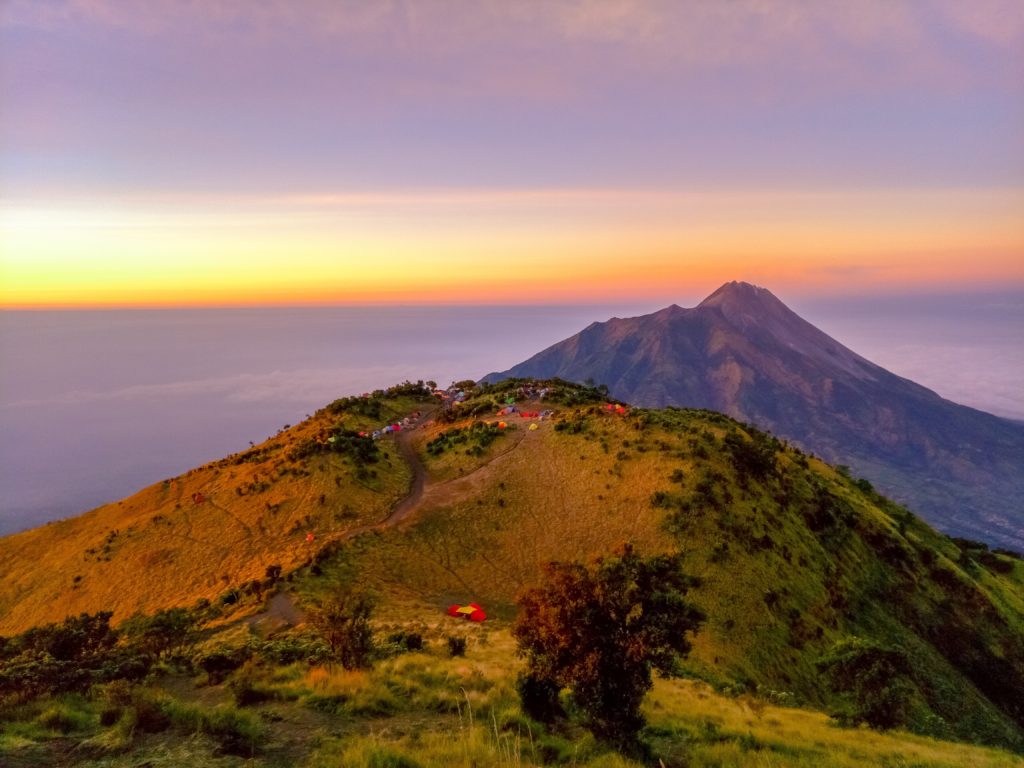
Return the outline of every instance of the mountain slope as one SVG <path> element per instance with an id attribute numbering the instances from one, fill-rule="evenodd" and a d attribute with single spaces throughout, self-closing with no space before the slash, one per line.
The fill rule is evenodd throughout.
<path id="1" fill-rule="evenodd" d="M 135 613 L 211 600 L 247 582 L 263 578 L 268 566 L 277 564 L 286 572 L 306 561 L 325 543 L 344 538 L 385 518 L 407 491 L 412 474 L 393 441 L 379 441 L 368 461 L 354 453 L 330 450 L 315 440 L 336 429 L 370 430 L 432 404 L 432 398 L 414 385 L 369 398 L 348 398 L 327 406 L 310 419 L 246 451 L 200 467 L 85 514 L 0 539 L 0 633 L 9 633 L 83 611 L 111 610 L 116 621 Z"/>
<path id="2" fill-rule="evenodd" d="M 744 283 L 728 283 L 692 310 L 672 306 L 647 316 L 599 322 L 504 372 L 487 375 L 485 382 L 511 377 L 558 377 L 572 381 L 594 381 L 606 384 L 614 396 L 647 407 L 681 406 L 717 410 L 769 430 L 833 462 L 847 464 L 877 484 L 888 495 L 909 506 L 946 531 L 1022 550 L 1024 539 L 1024 426 L 951 402 L 862 358 L 799 317 L 767 290 Z"/>
<path id="3" fill-rule="evenodd" d="M 401 437 L 377 441 L 378 461 L 368 463 L 315 442 L 316 435 L 348 435 L 389 415 L 430 407 L 410 395 L 339 401 L 252 451 L 205 466 L 169 483 L 210 495 L 199 505 L 177 507 L 160 485 L 81 517 L 0 540 L 0 608 L 4 634 L 81 611 L 115 610 L 118 618 L 233 592 L 277 562 L 299 593 L 314 591 L 335 566 L 379 594 L 381 623 L 445 622 L 444 607 L 455 602 L 482 601 L 498 627 L 513 614 L 515 592 L 537 578 L 542 564 L 553 559 L 585 559 L 630 541 L 643 553 L 683 551 L 687 570 L 702 580 L 690 597 L 710 618 L 695 638 L 687 672 L 723 688 L 751 690 L 820 708 L 844 706 L 817 665 L 838 643 L 853 642 L 889 649 L 903 659 L 908 727 L 921 733 L 1024 749 L 1024 563 L 938 534 L 913 515 L 821 462 L 716 412 L 686 410 L 608 409 L 596 390 L 559 383 L 508 382 L 471 389 L 468 399 Z M 526 413 L 552 408 L 556 414 L 543 420 L 510 417 L 502 430 L 493 416 L 511 396 Z M 198 543 L 221 530 L 227 559 L 203 555 Z M 257 594 L 229 617 L 233 627 L 246 611 L 262 611 Z M 229 505 L 222 497 L 244 478 L 252 484 Z M 539 388 L 550 389 L 542 402 L 533 399 Z M 104 544 L 111 524 L 121 532 Z M 247 540 L 236 525 L 253 529 Z"/>

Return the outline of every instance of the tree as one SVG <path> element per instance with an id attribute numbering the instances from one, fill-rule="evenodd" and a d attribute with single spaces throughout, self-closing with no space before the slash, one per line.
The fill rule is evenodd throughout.
<path id="1" fill-rule="evenodd" d="M 512 631 L 528 664 L 527 681 L 519 687 L 530 692 L 530 702 L 523 702 L 534 713 L 557 711 L 556 703 L 537 699 L 556 696 L 559 689 L 568 687 L 595 735 L 622 747 L 634 747 L 644 721 L 639 709 L 644 695 L 652 687 L 651 670 L 670 676 L 677 674 L 678 662 L 691 650 L 687 634 L 697 630 L 705 616 L 683 598 L 695 582 L 681 571 L 681 555 L 662 555 L 643 559 L 628 544 L 613 556 L 596 559 L 589 564 L 551 562 L 544 568 L 544 584 L 524 590 L 517 599 L 520 609 Z"/>
<path id="2" fill-rule="evenodd" d="M 322 636 L 329 647 L 332 655 L 339 659 L 345 669 L 355 669 L 367 666 L 372 645 L 372 631 L 370 620 L 374 607 L 374 600 L 369 593 L 358 590 L 347 584 L 338 582 L 328 586 L 326 590 L 316 597 L 314 605 L 307 612 L 309 620 Z"/>

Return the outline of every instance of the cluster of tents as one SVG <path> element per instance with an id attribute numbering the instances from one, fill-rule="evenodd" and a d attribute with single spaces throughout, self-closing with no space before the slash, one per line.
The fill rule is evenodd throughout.
<path id="1" fill-rule="evenodd" d="M 371 433 L 361 432 L 358 434 L 362 437 L 371 437 L 376 440 L 389 434 L 400 432 L 403 428 L 408 429 L 414 427 L 421 414 L 419 410 L 399 422 L 387 425 L 381 429 L 375 430 Z"/>
<path id="2" fill-rule="evenodd" d="M 440 398 L 445 408 L 450 408 L 455 404 L 464 402 L 467 396 L 464 390 L 450 387 L 446 390 L 440 389 L 433 390 L 433 395 Z"/>
<path id="3" fill-rule="evenodd" d="M 619 415 L 623 415 L 627 413 L 628 409 L 624 405 L 618 404 L 609 403 L 604 406 L 604 410 L 615 413 Z"/>
<path id="4" fill-rule="evenodd" d="M 553 415 L 553 410 L 531 411 L 521 411 L 514 405 L 508 405 L 497 412 L 497 416 L 501 416 L 510 415 L 518 413 L 521 418 L 532 418 L 542 420 Z"/>
<path id="5" fill-rule="evenodd" d="M 486 620 L 486 615 L 481 606 L 475 603 L 470 603 L 466 605 L 461 605 L 455 604 L 448 607 L 447 614 L 452 617 L 460 618 L 475 622 L 482 622 Z"/>

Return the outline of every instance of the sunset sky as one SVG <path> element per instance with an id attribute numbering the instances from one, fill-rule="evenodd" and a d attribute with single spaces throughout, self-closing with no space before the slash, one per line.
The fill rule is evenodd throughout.
<path id="1" fill-rule="evenodd" d="M 539 0 L 535 2 L 468 0 L 117 2 L 102 0 L 3 0 L 0 11 L 0 307 L 376 302 L 563 302 L 662 300 L 709 291 L 730 278 L 749 280 L 792 295 L 963 291 L 1024 287 L 1024 3 L 1014 0 L 775 2 L 768 0 Z"/>

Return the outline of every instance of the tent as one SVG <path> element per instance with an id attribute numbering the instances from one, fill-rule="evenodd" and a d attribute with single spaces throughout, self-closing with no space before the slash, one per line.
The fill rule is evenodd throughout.
<path id="1" fill-rule="evenodd" d="M 504 429 L 507 427 L 507 423 L 503 421 L 501 421 L 497 425 L 499 429 Z"/>
<path id="2" fill-rule="evenodd" d="M 529 428 L 530 431 L 535 431 L 538 429 L 538 425 L 536 423 L 532 423 Z"/>
<path id="3" fill-rule="evenodd" d="M 451 605 L 447 610 L 447 614 L 453 617 L 466 619 L 476 622 L 482 622 L 486 619 L 486 615 L 481 606 L 475 603 L 471 603 L 466 605 Z"/>
<path id="4" fill-rule="evenodd" d="M 306 541 L 312 543 L 315 539 L 315 535 L 311 532 L 306 535 L 305 539 Z"/>

